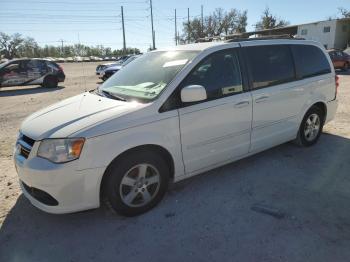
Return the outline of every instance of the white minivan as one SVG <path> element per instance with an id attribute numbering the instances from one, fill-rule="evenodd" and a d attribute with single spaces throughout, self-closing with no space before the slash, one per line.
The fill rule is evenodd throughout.
<path id="1" fill-rule="evenodd" d="M 303 146 L 310 146 L 317 142 L 324 124 L 334 118 L 337 107 L 337 79 L 330 58 L 318 42 L 292 39 L 249 40 L 203 43 L 177 46 L 173 48 L 146 53 L 125 67 L 95 90 L 72 97 L 30 115 L 22 124 L 15 150 L 15 163 L 23 193 L 36 207 L 51 213 L 65 213 L 100 207 L 101 199 L 106 200 L 118 213 L 128 216 L 140 214 L 152 208 L 162 199 L 170 182 L 178 181 L 292 140 Z"/>

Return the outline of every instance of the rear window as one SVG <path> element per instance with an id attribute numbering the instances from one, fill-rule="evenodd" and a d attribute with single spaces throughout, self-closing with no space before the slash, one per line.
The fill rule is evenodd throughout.
<path id="1" fill-rule="evenodd" d="M 319 47 L 309 45 L 293 45 L 292 48 L 296 65 L 297 75 L 301 78 L 306 78 L 329 73 L 331 72 L 331 68 L 329 63 L 326 57 Z"/>
<path id="2" fill-rule="evenodd" d="M 46 61 L 47 66 L 54 69 L 58 70 L 59 69 L 59 65 L 51 61 Z"/>
<path id="3" fill-rule="evenodd" d="M 295 76 L 294 65 L 291 52 L 289 46 L 285 45 L 272 45 L 268 46 L 263 46 L 245 47 L 248 65 L 250 69 L 253 81 L 253 88 L 255 89 L 275 85 L 284 83 L 295 80 Z"/>

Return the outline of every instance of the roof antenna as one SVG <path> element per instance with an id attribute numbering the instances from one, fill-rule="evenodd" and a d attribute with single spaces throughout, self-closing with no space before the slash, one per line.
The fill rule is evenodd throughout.
<path id="1" fill-rule="evenodd" d="M 86 80 L 84 64 L 84 60 L 82 56 L 82 54 L 81 45 L 79 32 L 78 33 L 78 37 L 79 49 L 78 49 L 79 51 L 79 55 L 82 60 L 81 63 L 82 67 L 82 71 L 83 75 L 82 76 L 84 83 L 85 92 L 87 92 L 86 84 Z"/>

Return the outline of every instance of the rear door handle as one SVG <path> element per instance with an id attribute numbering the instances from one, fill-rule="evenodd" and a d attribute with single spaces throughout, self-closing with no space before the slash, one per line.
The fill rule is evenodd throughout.
<path id="1" fill-rule="evenodd" d="M 270 96 L 265 95 L 260 97 L 254 100 L 256 101 L 254 102 L 258 103 L 266 101 L 269 97 Z"/>
<path id="2" fill-rule="evenodd" d="M 233 106 L 236 108 L 241 108 L 246 106 L 249 105 L 249 101 L 242 101 L 237 103 Z"/>

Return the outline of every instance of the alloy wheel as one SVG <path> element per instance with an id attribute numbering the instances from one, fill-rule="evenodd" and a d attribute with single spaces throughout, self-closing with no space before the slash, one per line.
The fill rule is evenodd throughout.
<path id="1" fill-rule="evenodd" d="M 123 203 L 131 207 L 141 207 L 146 205 L 152 201 L 157 194 L 159 190 L 160 186 L 160 178 L 159 171 L 153 166 L 149 164 L 143 163 L 144 164 L 139 164 L 131 168 L 123 177 L 121 181 L 119 190 L 121 199 Z"/>
<path id="2" fill-rule="evenodd" d="M 304 131 L 305 139 L 310 142 L 314 140 L 318 135 L 320 131 L 321 124 L 320 117 L 316 114 L 311 114 L 305 123 Z"/>

